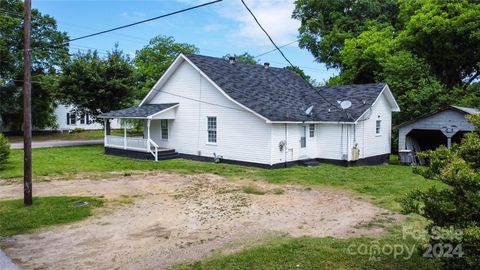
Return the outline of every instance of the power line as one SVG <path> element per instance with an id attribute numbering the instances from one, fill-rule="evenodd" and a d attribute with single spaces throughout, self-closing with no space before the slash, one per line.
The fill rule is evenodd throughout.
<path id="1" fill-rule="evenodd" d="M 280 53 L 287 62 L 293 67 L 295 66 L 288 60 L 288 59 L 284 54 L 282 51 L 276 44 L 265 29 L 262 26 L 259 22 L 255 15 L 253 13 L 243 0 L 241 0 L 241 1 L 245 7 L 252 16 L 262 31 L 264 32 L 271 42 Z"/>
<path id="2" fill-rule="evenodd" d="M 180 10 L 169 13 L 155 17 L 136 22 L 129 24 L 109 29 L 79 37 L 71 39 L 63 43 L 64 44 L 70 42 L 95 36 L 122 29 L 126 28 L 140 24 L 152 21 L 170 16 L 188 11 L 202 7 L 214 4 L 222 1 L 224 0 L 216 0 L 214 1 L 213 1 L 198 5 Z"/>
<path id="3" fill-rule="evenodd" d="M 260 54 L 254 57 L 257 58 L 264 55 L 271 53 L 277 50 L 276 48 L 271 50 L 270 50 L 266 52 Z M 291 42 L 283 45 L 281 46 L 278 47 L 281 48 L 282 48 L 290 45 L 295 43 L 299 41 L 299 39 L 296 40 Z"/>
<path id="4" fill-rule="evenodd" d="M 276 44 L 268 33 L 262 26 L 254 14 L 246 4 L 244 1 L 245 0 L 241 0 L 241 1 L 245 7 L 254 19 L 259 27 L 264 32 L 276 49 L 277 50 L 278 50 L 285 60 L 289 63 L 292 68 L 296 68 L 284 54 L 282 51 Z M 319 90 L 312 86 L 311 88 L 323 99 L 328 103 L 334 107 L 338 107 L 339 105 L 338 106 L 330 101 L 326 98 L 319 92 Z"/>

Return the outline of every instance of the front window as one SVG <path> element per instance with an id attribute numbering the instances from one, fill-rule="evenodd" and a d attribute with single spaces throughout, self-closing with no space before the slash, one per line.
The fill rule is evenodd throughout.
<path id="1" fill-rule="evenodd" d="M 160 123 L 161 125 L 161 138 L 165 140 L 169 139 L 168 138 L 168 120 L 162 119 Z"/>
<path id="2" fill-rule="evenodd" d="M 377 120 L 376 123 L 376 132 L 377 136 L 379 134 L 381 134 L 381 120 Z"/>
<path id="3" fill-rule="evenodd" d="M 85 124 L 85 113 L 82 113 L 80 116 L 80 124 L 83 124 L 81 125 Z"/>
<path id="4" fill-rule="evenodd" d="M 315 124 L 310 124 L 309 127 L 309 137 L 311 138 L 315 136 Z"/>
<path id="5" fill-rule="evenodd" d="M 207 121 L 208 143 L 217 143 L 217 121 L 216 117 L 207 117 Z"/>
<path id="6" fill-rule="evenodd" d="M 67 125 L 76 125 L 76 113 L 67 113 Z"/>

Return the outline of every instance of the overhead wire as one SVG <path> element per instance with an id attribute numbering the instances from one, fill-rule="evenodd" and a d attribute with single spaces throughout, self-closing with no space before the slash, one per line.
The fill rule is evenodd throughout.
<path id="1" fill-rule="evenodd" d="M 258 26 L 263 31 L 275 48 L 275 50 L 278 50 L 285 60 L 289 63 L 292 68 L 297 68 L 291 62 L 285 55 L 279 46 L 276 44 L 268 33 L 260 23 L 255 15 L 245 2 L 244 0 L 240 0 L 246 9 L 250 14 L 253 18 Z M 312 89 L 324 100 L 328 103 L 335 108 L 338 108 L 339 104 L 337 105 L 328 100 L 327 98 L 323 96 L 317 88 L 312 86 Z M 349 117 L 348 113 L 342 108 L 340 106 L 340 109 L 346 113 L 347 117 Z"/>
<path id="2" fill-rule="evenodd" d="M 196 9 L 223 1 L 224 0 L 217 0 L 213 1 L 201 4 L 187 8 L 172 12 L 166 14 L 151 18 L 132 23 L 125 25 L 117 27 L 112 28 L 98 32 L 78 37 L 69 40 L 64 43 L 68 43 L 74 41 L 91 37 L 107 33 L 126 28 L 144 23 L 156 20 L 177 14 Z"/>

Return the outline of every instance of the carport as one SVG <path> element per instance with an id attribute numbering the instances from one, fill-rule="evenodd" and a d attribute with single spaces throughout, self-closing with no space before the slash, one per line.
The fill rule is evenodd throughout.
<path id="1" fill-rule="evenodd" d="M 416 156 L 416 153 L 427 150 L 431 150 L 435 149 L 441 145 L 446 145 L 449 149 L 453 143 L 459 143 L 465 133 L 474 130 L 474 126 L 468 122 L 465 116 L 471 114 L 479 114 L 479 109 L 455 106 L 449 106 L 449 107 L 424 115 L 420 117 L 401 124 L 397 127 L 399 131 L 399 143 L 398 148 L 402 164 L 417 164 L 424 165 L 426 161 Z"/>

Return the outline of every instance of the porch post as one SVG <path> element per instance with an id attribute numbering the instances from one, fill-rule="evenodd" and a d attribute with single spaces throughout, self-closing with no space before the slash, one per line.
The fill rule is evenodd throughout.
<path id="1" fill-rule="evenodd" d="M 127 136 L 126 123 L 124 123 L 124 149 L 127 149 Z"/>
<path id="2" fill-rule="evenodd" d="M 148 119 L 147 122 L 147 146 L 149 152 L 150 150 L 150 131 L 151 119 Z"/>
<path id="3" fill-rule="evenodd" d="M 107 131 L 106 122 L 106 118 L 104 118 L 104 146 L 107 146 Z"/>

